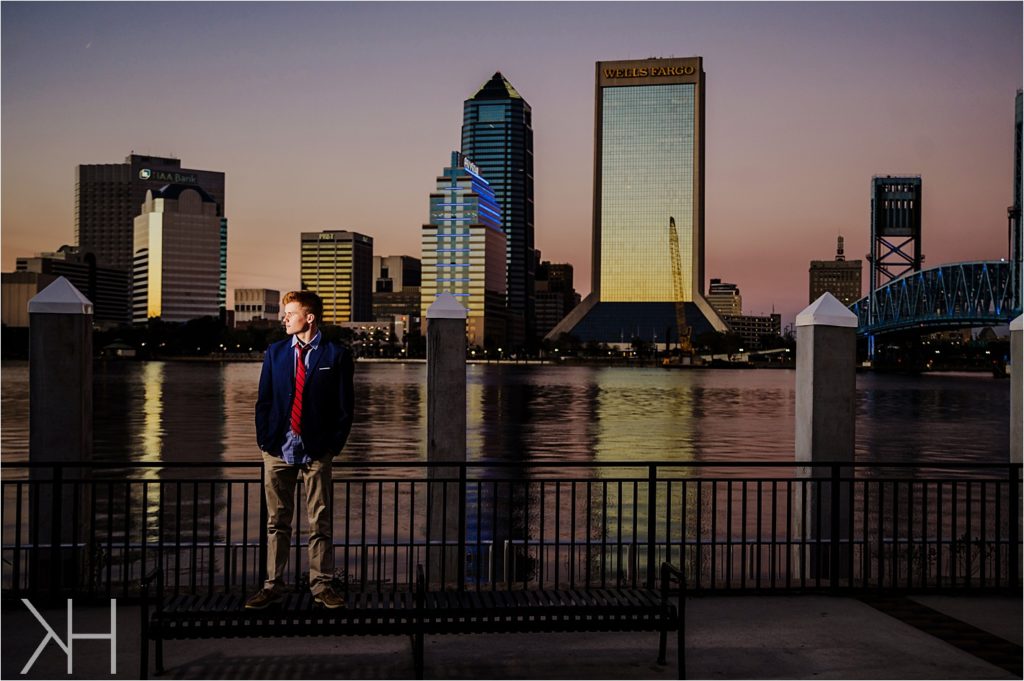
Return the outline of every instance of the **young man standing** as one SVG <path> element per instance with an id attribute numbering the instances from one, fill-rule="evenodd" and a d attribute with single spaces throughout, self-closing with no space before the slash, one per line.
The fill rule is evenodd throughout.
<path id="1" fill-rule="evenodd" d="M 268 511 L 267 579 L 262 589 L 248 599 L 245 608 L 263 609 L 280 601 L 285 588 L 284 575 L 288 562 L 297 478 L 302 475 L 310 534 L 308 543 L 310 588 L 316 603 L 331 609 L 345 607 L 344 599 L 331 585 L 334 563 L 332 531 L 332 506 L 331 463 L 345 445 L 353 420 L 353 364 L 350 352 L 340 345 L 324 341 L 319 327 L 323 311 L 322 299 L 311 291 L 292 291 L 283 296 L 285 328 L 289 338 L 270 345 L 265 353 L 255 410 L 256 434 L 265 470 L 265 492 Z"/>

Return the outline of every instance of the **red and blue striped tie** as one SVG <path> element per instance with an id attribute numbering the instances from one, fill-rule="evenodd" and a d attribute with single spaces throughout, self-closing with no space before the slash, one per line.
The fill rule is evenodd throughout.
<path id="1" fill-rule="evenodd" d="M 295 391 L 291 409 L 290 424 L 291 429 L 296 435 L 301 435 L 301 424 L 303 391 L 306 374 L 306 368 L 304 358 L 310 346 L 299 343 L 295 346 L 297 355 L 295 379 Z"/>

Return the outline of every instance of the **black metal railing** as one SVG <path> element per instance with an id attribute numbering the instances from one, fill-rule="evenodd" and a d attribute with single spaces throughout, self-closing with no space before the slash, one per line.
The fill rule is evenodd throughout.
<path id="1" fill-rule="evenodd" d="M 1020 586 L 1020 464 L 867 464 L 744 462 L 481 463 L 335 463 L 333 503 L 335 576 L 346 589 L 403 589 L 414 580 L 416 564 L 423 564 L 431 583 L 475 589 L 634 585 L 654 582 L 654 570 L 664 560 L 682 566 L 690 590 L 732 591 L 1014 588 Z M 2 587 L 6 593 L 82 593 L 100 596 L 133 594 L 139 578 L 155 567 L 163 567 L 167 589 L 182 593 L 255 590 L 266 573 L 266 516 L 261 465 L 248 463 L 122 464 L 5 464 L 3 499 Z M 299 485 L 289 580 L 301 589 L 307 574 L 305 505 Z"/>

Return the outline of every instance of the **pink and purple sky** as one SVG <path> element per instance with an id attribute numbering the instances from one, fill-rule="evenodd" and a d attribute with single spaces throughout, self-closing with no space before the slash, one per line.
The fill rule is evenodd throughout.
<path id="1" fill-rule="evenodd" d="M 178 156 L 186 167 L 224 171 L 229 229 L 229 287 L 296 288 L 300 231 L 351 229 L 374 237 L 376 255 L 419 254 L 419 239 L 435 178 L 460 144 L 462 102 L 499 69 L 532 105 L 535 136 L 536 242 L 545 259 L 574 264 L 577 290 L 589 293 L 595 60 L 701 55 L 707 75 L 706 273 L 740 285 L 745 313 L 782 312 L 785 324 L 807 303 L 807 263 L 833 257 L 837 235 L 845 236 L 848 258 L 862 258 L 869 248 L 870 177 L 881 174 L 922 174 L 926 265 L 1007 256 L 1006 208 L 1012 201 L 1013 105 L 1022 81 L 1022 6 L 1021 2 L 554 3 L 2 3 L 2 270 L 14 270 L 15 258 L 73 243 L 74 169 L 78 163 L 115 163 L 134 152 Z"/>

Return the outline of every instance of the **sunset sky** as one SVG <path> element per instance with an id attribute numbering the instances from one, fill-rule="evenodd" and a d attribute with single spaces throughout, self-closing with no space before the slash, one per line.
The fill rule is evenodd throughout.
<path id="1" fill-rule="evenodd" d="M 921 174 L 926 264 L 1007 256 L 1007 206 L 1011 205 L 1014 96 L 1022 81 L 1022 3 L 305 3 L 2 3 L 2 270 L 14 270 L 15 258 L 73 243 L 74 171 L 76 163 L 119 163 L 131 152 L 177 156 L 185 167 L 225 171 L 229 243 L 229 287 L 297 288 L 300 231 L 351 229 L 374 237 L 376 255 L 419 255 L 419 238 L 436 178 L 460 143 L 462 103 L 498 69 L 532 105 L 535 138 L 536 244 L 547 260 L 574 264 L 577 290 L 589 293 L 595 60 L 702 55 L 707 79 L 706 274 L 738 284 L 746 313 L 782 312 L 785 324 L 807 303 L 808 260 L 832 258 L 838 234 L 845 236 L 848 258 L 863 258 L 869 247 L 869 188 L 873 174 Z"/>

